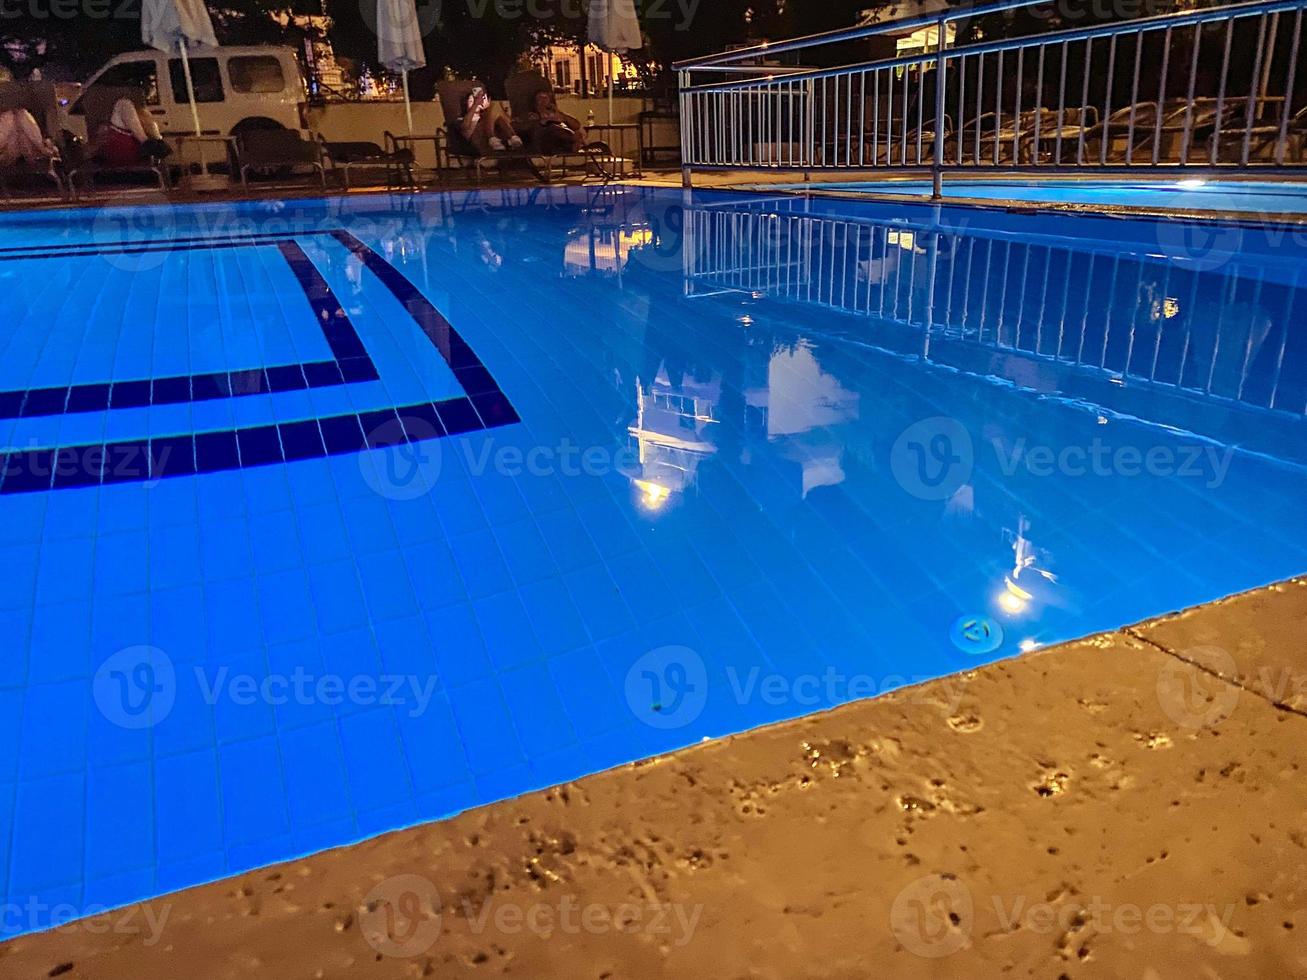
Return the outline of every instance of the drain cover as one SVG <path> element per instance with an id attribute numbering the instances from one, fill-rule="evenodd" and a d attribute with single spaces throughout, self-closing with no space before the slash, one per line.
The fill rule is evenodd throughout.
<path id="1" fill-rule="evenodd" d="M 966 653 L 979 655 L 992 652 L 1002 646 L 1004 635 L 1001 625 L 990 617 L 982 615 L 964 615 L 955 620 L 951 628 L 950 635 L 953 643 Z"/>

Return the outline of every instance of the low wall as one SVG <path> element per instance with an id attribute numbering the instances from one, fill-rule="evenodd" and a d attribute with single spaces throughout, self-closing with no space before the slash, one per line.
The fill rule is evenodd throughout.
<path id="1" fill-rule="evenodd" d="M 382 143 L 384 131 L 403 135 L 408 129 L 403 102 L 398 101 L 370 101 L 355 103 L 336 103 L 310 108 L 308 115 L 310 130 L 321 133 L 328 140 L 364 140 Z M 585 99 L 563 95 L 559 100 L 559 109 L 585 122 L 592 110 L 596 123 L 602 125 L 609 120 L 609 105 L 606 99 Z M 413 102 L 412 107 L 414 130 L 416 135 L 429 135 L 445 124 L 439 102 Z M 613 120 L 618 123 L 635 123 L 645 103 L 640 98 L 616 98 L 613 103 Z M 675 121 L 660 120 L 656 122 L 655 141 L 656 145 L 673 145 L 679 142 Z M 434 165 L 432 144 L 428 142 L 417 145 L 417 161 L 420 166 Z M 629 134 L 626 154 L 634 157 L 636 150 L 634 134 Z"/>

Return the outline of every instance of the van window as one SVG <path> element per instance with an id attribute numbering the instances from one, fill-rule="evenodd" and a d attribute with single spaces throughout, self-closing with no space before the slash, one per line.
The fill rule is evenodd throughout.
<path id="1" fill-rule="evenodd" d="M 126 61 L 110 67 L 95 80 L 94 86 L 138 89 L 144 92 L 146 104 L 157 106 L 160 102 L 156 62 L 153 58 L 136 61 Z"/>
<path id="2" fill-rule="evenodd" d="M 223 102 L 224 94 L 217 58 L 189 58 L 190 68 L 196 103 Z M 179 57 L 169 61 L 169 73 L 175 102 L 179 104 L 189 104 L 184 65 Z"/>
<path id="3" fill-rule="evenodd" d="M 236 56 L 228 59 L 228 73 L 233 92 L 245 94 L 273 94 L 282 92 L 285 87 L 285 78 L 280 60 L 274 56 L 259 55 L 261 56 Z"/>

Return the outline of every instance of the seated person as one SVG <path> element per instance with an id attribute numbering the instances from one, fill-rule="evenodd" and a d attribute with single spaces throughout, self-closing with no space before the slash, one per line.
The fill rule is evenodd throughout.
<path id="1" fill-rule="evenodd" d="M 0 112 L 0 166 L 14 166 L 21 160 L 32 164 L 56 156 L 54 144 L 45 138 L 34 116 L 27 109 L 17 108 Z"/>
<path id="2" fill-rule="evenodd" d="M 484 88 L 477 85 L 468 96 L 465 114 L 458 122 L 461 134 L 483 155 L 521 148 L 523 144 L 500 104 L 492 101 Z"/>
<path id="3" fill-rule="evenodd" d="M 536 92 L 533 109 L 528 116 L 532 141 L 535 148 L 543 153 L 559 153 L 578 152 L 587 146 L 585 130 L 579 120 L 559 110 L 554 93 L 546 88 Z"/>
<path id="4" fill-rule="evenodd" d="M 130 98 L 122 97 L 115 102 L 109 121 L 95 137 L 95 142 L 91 155 L 100 162 L 111 167 L 129 167 L 145 161 L 150 156 L 161 157 L 168 153 L 169 149 L 162 139 L 157 124 L 144 109 L 140 108 Z"/>

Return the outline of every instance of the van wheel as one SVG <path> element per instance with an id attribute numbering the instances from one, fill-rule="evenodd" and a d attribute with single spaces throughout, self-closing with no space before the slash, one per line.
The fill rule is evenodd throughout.
<path id="1" fill-rule="evenodd" d="M 238 137 L 253 131 L 284 130 L 286 127 L 276 120 L 265 117 L 249 117 L 237 123 L 231 130 L 231 135 Z M 287 166 L 275 167 L 250 168 L 251 175 L 260 179 L 277 180 L 286 180 L 292 175 L 292 169 Z M 239 179 L 240 173 L 239 162 L 233 157 L 231 161 L 231 172 L 234 179 Z"/>

